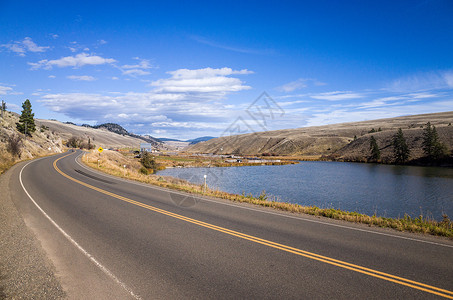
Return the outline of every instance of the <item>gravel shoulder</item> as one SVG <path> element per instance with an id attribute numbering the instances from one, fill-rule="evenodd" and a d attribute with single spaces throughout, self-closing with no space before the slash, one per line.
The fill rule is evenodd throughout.
<path id="1" fill-rule="evenodd" d="M 4 174 L 0 176 L 0 284 L 0 299 L 59 299 L 66 298 L 66 294 L 55 274 L 55 268 L 51 261 L 47 256 L 39 241 L 30 229 L 26 225 L 21 214 L 17 210 L 11 198 L 10 185 L 11 178 L 15 169 L 22 167 L 24 163 L 17 164 Z"/>

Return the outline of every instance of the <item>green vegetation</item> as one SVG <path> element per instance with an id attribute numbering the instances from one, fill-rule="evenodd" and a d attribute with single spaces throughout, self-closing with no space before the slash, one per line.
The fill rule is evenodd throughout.
<path id="1" fill-rule="evenodd" d="M 358 223 L 366 224 L 370 226 L 375 226 L 391 228 L 396 230 L 422 233 L 453 238 L 453 223 L 445 214 L 441 222 L 426 217 L 420 216 L 417 218 L 412 218 L 406 214 L 403 218 L 388 218 L 366 215 L 355 212 L 349 212 L 331 208 L 321 208 L 314 206 L 303 206 L 296 204 L 281 202 L 269 199 L 265 191 L 263 191 L 257 196 L 241 194 L 243 195 L 232 194 L 217 190 L 205 189 L 203 185 L 196 185 L 183 180 L 170 177 L 164 177 L 156 175 L 146 175 L 141 172 L 141 164 L 119 153 L 107 151 L 103 153 L 101 160 L 102 162 L 98 165 L 97 161 L 99 157 L 95 152 L 90 153 L 83 161 L 89 166 L 109 174 L 151 184 L 162 187 L 200 195 L 225 199 L 237 202 L 243 202 L 295 213 L 301 213 Z M 128 164 L 126 173 L 122 166 Z"/>
<path id="2" fill-rule="evenodd" d="M 398 164 L 404 164 L 408 160 L 410 153 L 410 151 L 405 138 L 403 132 L 401 128 L 399 128 L 397 132 L 394 136 L 393 139 L 392 144 L 394 148 L 394 153 L 395 163 Z"/>
<path id="3" fill-rule="evenodd" d="M 5 113 L 7 108 L 6 103 L 6 102 L 2 100 L 1 103 L 0 110 L 1 114 L 1 118 L 4 118 L 4 113 Z"/>
<path id="4" fill-rule="evenodd" d="M 370 161 L 374 162 L 378 162 L 380 159 L 381 154 L 380 151 L 379 147 L 375 138 L 373 137 L 375 136 L 371 136 L 370 141 L 370 148 L 371 152 Z"/>
<path id="5" fill-rule="evenodd" d="M 32 106 L 29 100 L 30 99 L 26 99 L 24 103 L 22 105 L 23 110 L 18 123 L 16 123 L 17 130 L 22 133 L 31 136 L 31 132 L 32 133 L 36 131 L 36 129 L 34 121 L 34 113 L 32 113 Z"/>
<path id="6" fill-rule="evenodd" d="M 150 170 L 154 173 L 157 171 L 159 166 L 158 165 L 150 153 L 146 151 L 144 151 L 141 155 L 140 162 L 142 165 L 147 171 Z M 141 168 L 141 172 L 144 174 L 142 170 Z"/>
<path id="7" fill-rule="evenodd" d="M 447 150 L 444 144 L 442 144 L 439 140 L 438 134 L 435 125 L 431 126 L 431 122 L 428 122 L 423 132 L 423 142 L 422 144 L 424 153 L 430 161 L 435 161 L 440 159 L 446 156 Z"/>

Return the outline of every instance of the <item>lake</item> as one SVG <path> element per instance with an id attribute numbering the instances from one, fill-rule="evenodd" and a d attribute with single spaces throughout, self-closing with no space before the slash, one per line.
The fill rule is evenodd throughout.
<path id="1" fill-rule="evenodd" d="M 160 171 L 158 175 L 182 178 L 194 183 L 202 184 L 206 174 L 208 187 L 236 194 L 251 193 L 256 196 L 265 190 L 269 200 L 274 200 L 299 204 L 309 206 L 313 205 L 323 208 L 333 208 L 386 217 L 403 217 L 405 213 L 415 218 L 422 214 L 441 221 L 443 212 L 453 218 L 453 168 L 403 166 L 334 162 L 302 162 L 295 165 L 210 168 L 177 168 Z"/>

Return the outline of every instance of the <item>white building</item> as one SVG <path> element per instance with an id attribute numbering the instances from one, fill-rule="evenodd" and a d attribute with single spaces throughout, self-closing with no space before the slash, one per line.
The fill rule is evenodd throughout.
<path id="1" fill-rule="evenodd" d="M 149 152 L 151 153 L 153 149 L 152 148 L 152 144 L 150 143 L 140 143 L 140 152 Z"/>

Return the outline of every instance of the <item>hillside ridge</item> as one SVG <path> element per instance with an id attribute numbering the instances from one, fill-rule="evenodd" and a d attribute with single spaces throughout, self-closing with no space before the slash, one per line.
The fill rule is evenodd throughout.
<path id="1" fill-rule="evenodd" d="M 360 161 L 366 161 L 369 154 L 370 138 L 373 134 L 383 154 L 383 160 L 388 160 L 392 153 L 391 138 L 401 127 L 412 151 L 411 159 L 417 159 L 422 155 L 421 144 L 422 128 L 429 122 L 437 128 L 441 142 L 445 144 L 450 152 L 453 147 L 453 111 L 438 113 L 414 115 L 392 118 L 355 122 L 351 122 L 319 126 L 251 133 L 240 135 L 220 137 L 189 146 L 186 151 L 193 153 L 231 154 L 244 155 L 259 155 L 265 153 L 270 154 L 292 156 L 320 156 L 329 157 L 337 160 Z"/>

